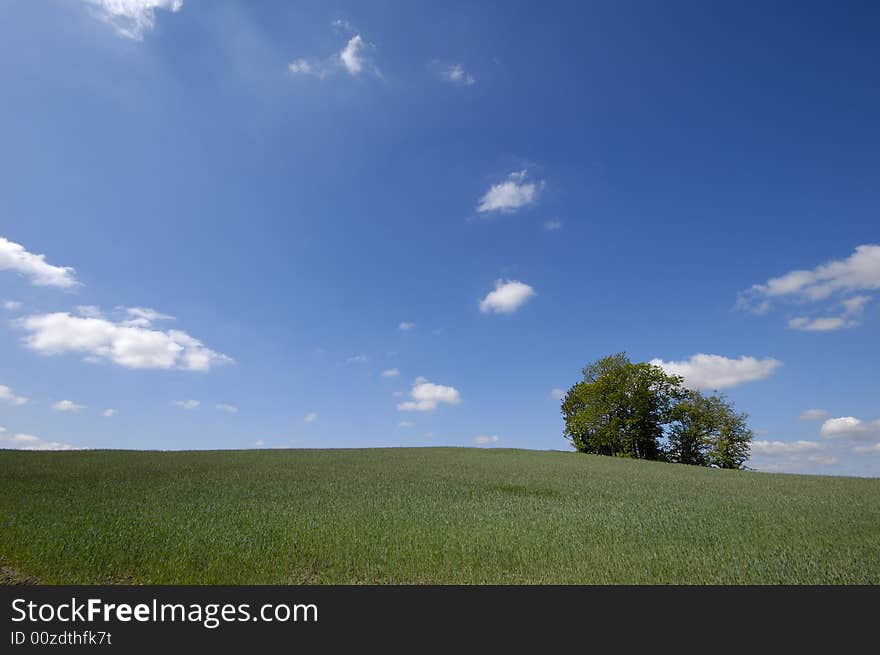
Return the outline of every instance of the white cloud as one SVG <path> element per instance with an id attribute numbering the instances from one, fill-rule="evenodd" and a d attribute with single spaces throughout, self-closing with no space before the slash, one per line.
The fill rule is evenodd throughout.
<path id="1" fill-rule="evenodd" d="M 34 286 L 48 286 L 60 288 L 70 288 L 78 285 L 74 269 L 69 267 L 54 266 L 46 262 L 44 254 L 34 254 L 28 251 L 21 245 L 0 237 L 0 270 L 9 270 L 28 278 Z"/>
<path id="2" fill-rule="evenodd" d="M 842 317 L 824 317 L 812 319 L 805 317 L 797 317 L 790 320 L 788 324 L 790 328 L 805 331 L 831 331 L 849 327 L 854 327 L 858 322 L 847 320 Z"/>
<path id="3" fill-rule="evenodd" d="M 566 396 L 566 391 L 560 388 L 553 388 L 550 392 L 550 397 L 557 400 L 561 400 Z"/>
<path id="4" fill-rule="evenodd" d="M 303 419 L 305 423 L 312 423 L 316 421 L 318 417 L 317 413 L 311 412 L 313 413 L 308 413 Z"/>
<path id="5" fill-rule="evenodd" d="M 79 305 L 74 308 L 77 315 L 88 318 L 102 318 L 103 314 L 100 309 L 96 306 L 90 305 Z"/>
<path id="6" fill-rule="evenodd" d="M 368 355 L 360 354 L 350 357 L 346 360 L 346 364 L 362 364 L 369 361 Z"/>
<path id="7" fill-rule="evenodd" d="M 661 359 L 654 359 L 649 363 L 660 367 L 670 374 L 683 376 L 686 387 L 697 389 L 718 390 L 737 386 L 744 383 L 763 379 L 771 375 L 783 363 L 773 358 L 758 359 L 748 356 L 744 356 L 734 359 L 718 355 L 698 353 L 683 361 L 665 361 Z"/>
<path id="8" fill-rule="evenodd" d="M 139 41 L 143 39 L 144 34 L 153 29 L 155 22 L 155 13 L 157 9 L 178 12 L 183 7 L 183 0 L 83 0 L 91 7 L 95 16 L 114 27 L 119 35 L 128 38 Z"/>
<path id="9" fill-rule="evenodd" d="M 22 450 L 76 450 L 77 448 L 69 444 L 52 441 L 45 441 L 39 437 L 27 434 L 13 434 L 7 435 L 4 428 L 0 432 L 0 448 L 4 448 Z"/>
<path id="10" fill-rule="evenodd" d="M 129 318 L 124 322 L 124 325 L 140 327 L 147 327 L 156 321 L 175 321 L 175 317 L 161 313 L 151 308 L 137 307 L 131 307 L 129 308 L 123 308 Z"/>
<path id="11" fill-rule="evenodd" d="M 116 409 L 108 408 L 109 409 L 105 409 L 102 413 L 102 416 L 105 417 L 109 418 L 114 416 L 118 413 Z"/>
<path id="12" fill-rule="evenodd" d="M 258 448 L 264 447 L 265 445 L 265 441 L 261 439 L 259 439 L 254 442 L 254 446 Z"/>
<path id="13" fill-rule="evenodd" d="M 510 213 L 536 202 L 540 191 L 544 185 L 544 181 L 534 182 L 527 180 L 527 170 L 511 173 L 505 181 L 491 186 L 489 190 L 481 197 L 476 211 L 481 213 L 498 211 L 504 213 Z"/>
<path id="14" fill-rule="evenodd" d="M 500 280 L 495 281 L 495 289 L 488 294 L 480 303 L 480 311 L 484 313 L 511 313 L 515 311 L 536 294 L 535 290 L 530 285 L 514 280 Z"/>
<path id="15" fill-rule="evenodd" d="M 840 301 L 844 308 L 844 313 L 848 315 L 857 315 L 862 313 L 866 304 L 871 301 L 871 297 L 866 295 L 861 295 L 855 296 Z"/>
<path id="16" fill-rule="evenodd" d="M 376 66 L 372 64 L 369 55 L 374 46 L 365 41 L 360 34 L 355 34 L 347 42 L 341 51 L 324 60 L 302 58 L 298 58 L 288 64 L 288 71 L 295 75 L 310 75 L 323 79 L 338 72 L 343 71 L 352 76 L 359 76 L 367 70 L 378 76 L 382 75 Z"/>
<path id="17" fill-rule="evenodd" d="M 755 440 L 751 442 L 751 451 L 752 455 L 785 456 L 820 451 L 824 449 L 825 445 L 821 443 L 812 441 L 802 440 L 791 442 L 759 440 Z"/>
<path id="18" fill-rule="evenodd" d="M 476 81 L 474 77 L 469 73 L 459 64 L 452 64 L 441 70 L 441 78 L 448 82 L 468 86 L 473 85 Z"/>
<path id="19" fill-rule="evenodd" d="M 799 420 L 823 420 L 828 414 L 827 410 L 822 409 L 818 409 L 813 408 L 803 411 L 799 416 Z"/>
<path id="20" fill-rule="evenodd" d="M 288 64 L 288 70 L 293 74 L 309 75 L 314 74 L 319 74 L 315 71 L 314 64 L 303 58 L 299 58 Z"/>
<path id="21" fill-rule="evenodd" d="M 17 406 L 23 405 L 28 402 L 28 398 L 22 396 L 16 395 L 10 387 L 4 385 L 0 385 L 0 400 Z"/>
<path id="22" fill-rule="evenodd" d="M 461 401 L 459 391 L 453 387 L 435 384 L 420 376 L 415 382 L 410 392 L 411 401 L 406 401 L 397 405 L 398 411 L 433 411 L 441 404 L 458 405 Z"/>
<path id="23" fill-rule="evenodd" d="M 47 314 L 29 316 L 18 321 L 19 325 L 31 333 L 25 339 L 25 344 L 30 348 L 46 355 L 55 355 L 68 353 L 81 353 L 93 359 L 110 361 L 124 367 L 140 369 L 176 369 L 206 371 L 217 365 L 232 362 L 230 357 L 207 348 L 198 340 L 179 330 L 164 331 L 148 328 L 149 320 L 142 316 L 128 321 L 114 322 L 108 319 L 73 316 L 65 311 Z"/>
<path id="24" fill-rule="evenodd" d="M 22 303 L 18 301 L 4 300 L 2 304 L 5 310 L 10 311 L 14 311 L 18 309 L 22 306 Z"/>
<path id="25" fill-rule="evenodd" d="M 404 331 L 408 331 L 415 327 L 416 323 L 404 321 L 399 323 L 398 328 L 399 330 Z"/>
<path id="26" fill-rule="evenodd" d="M 793 296 L 808 300 L 821 300 L 836 292 L 880 289 L 880 244 L 864 244 L 856 247 L 852 255 L 845 259 L 830 261 L 811 270 L 796 270 L 779 277 L 770 279 L 764 284 L 755 285 L 747 292 L 770 298 Z"/>
<path id="27" fill-rule="evenodd" d="M 561 221 L 557 219 L 552 219 L 554 220 L 549 220 L 545 222 L 543 226 L 546 231 L 557 231 L 561 229 L 563 225 Z"/>
<path id="28" fill-rule="evenodd" d="M 85 407 L 70 400 L 62 400 L 57 402 L 52 405 L 52 409 L 56 411 L 67 412 L 77 412 Z"/>
<path id="29" fill-rule="evenodd" d="M 496 435 L 490 435 L 492 436 L 484 435 L 479 435 L 474 438 L 474 443 L 478 445 L 486 445 L 498 443 L 501 439 Z"/>
<path id="30" fill-rule="evenodd" d="M 172 405 L 179 407 L 186 410 L 192 410 L 198 408 L 201 404 L 199 400 L 190 399 L 186 400 L 180 400 L 172 401 Z"/>
<path id="31" fill-rule="evenodd" d="M 356 33 L 349 41 L 340 53 L 339 57 L 348 73 L 351 75 L 358 75 L 364 70 L 364 55 L 365 43 L 360 35 Z"/>
<path id="32" fill-rule="evenodd" d="M 773 301 L 786 299 L 807 303 L 815 303 L 827 300 L 834 295 L 838 296 L 861 291 L 874 291 L 880 288 L 880 244 L 864 244 L 856 247 L 853 253 L 847 258 L 828 262 L 809 270 L 794 270 L 761 284 L 756 284 L 739 295 L 738 306 L 759 313 L 767 312 Z M 842 313 L 838 316 L 827 316 L 816 318 L 801 316 L 789 320 L 789 328 L 812 331 L 829 331 L 855 326 L 858 322 L 853 318 L 862 312 L 866 304 L 871 300 L 871 296 L 862 294 L 841 299 Z"/>
<path id="33" fill-rule="evenodd" d="M 853 451 L 858 454 L 880 454 L 880 442 L 869 446 L 857 446 L 853 448 Z"/>
<path id="34" fill-rule="evenodd" d="M 232 404 L 224 403 L 219 403 L 214 406 L 218 411 L 227 412 L 225 413 L 233 414 L 238 412 L 238 407 Z"/>
<path id="35" fill-rule="evenodd" d="M 398 422 L 398 427 L 401 428 L 409 428 L 414 426 L 414 422 L 406 421 L 403 420 Z"/>
<path id="36" fill-rule="evenodd" d="M 859 441 L 880 440 L 880 419 L 869 421 L 865 421 L 855 417 L 849 416 L 826 419 L 820 430 L 821 436 L 831 439 L 841 439 Z"/>
<path id="37" fill-rule="evenodd" d="M 398 368 L 392 368 L 383 371 L 381 375 L 386 378 L 393 378 L 399 376 L 400 372 Z"/>

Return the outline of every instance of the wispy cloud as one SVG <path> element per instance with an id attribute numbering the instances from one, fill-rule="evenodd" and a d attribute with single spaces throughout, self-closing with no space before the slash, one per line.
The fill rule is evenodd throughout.
<path id="1" fill-rule="evenodd" d="M 825 304 L 822 316 L 798 316 L 789 320 L 789 328 L 817 332 L 824 332 L 853 327 L 858 324 L 858 317 L 872 297 L 864 293 L 857 295 L 850 294 L 880 289 L 880 244 L 864 244 L 856 247 L 853 253 L 845 259 L 832 260 L 809 270 L 794 270 L 760 284 L 756 284 L 739 294 L 737 307 L 761 314 L 767 312 L 775 301 L 791 301 L 801 304 Z M 831 298 L 837 298 L 839 302 L 828 305 Z M 836 308 L 835 315 L 828 315 Z"/>
<path id="2" fill-rule="evenodd" d="M 157 10 L 166 10 L 172 12 L 178 12 L 183 7 L 183 0 L 82 0 L 91 7 L 93 15 L 114 27 L 116 31 L 120 36 L 138 41 L 142 40 L 145 33 L 153 29 L 155 24 L 155 14 Z"/>
<path id="3" fill-rule="evenodd" d="M 303 420 L 306 423 L 312 423 L 316 421 L 318 417 L 318 413 L 312 412 L 306 415 Z"/>
<path id="4" fill-rule="evenodd" d="M 52 409 L 56 411 L 67 412 L 77 412 L 85 408 L 84 406 L 76 403 L 70 400 L 60 400 L 52 405 Z"/>
<path id="5" fill-rule="evenodd" d="M 493 445 L 499 443 L 500 439 L 498 435 L 479 435 L 473 438 L 476 445 Z"/>
<path id="6" fill-rule="evenodd" d="M 23 450 L 76 450 L 77 448 L 69 444 L 55 441 L 47 441 L 37 436 L 23 433 L 11 434 L 7 433 L 5 428 L 0 427 L 0 448 Z"/>
<path id="7" fill-rule="evenodd" d="M 556 219 L 552 219 L 544 222 L 543 226 L 546 231 L 556 231 L 561 230 L 563 225 L 561 220 Z"/>
<path id="8" fill-rule="evenodd" d="M 16 273 L 26 278 L 35 286 L 45 286 L 61 288 L 70 288 L 78 285 L 74 269 L 70 267 L 53 265 L 48 263 L 45 255 L 32 253 L 19 244 L 0 237 L 0 270 L 8 270 Z M 18 307 L 11 307 L 4 304 L 7 309 L 13 309 Z"/>
<path id="9" fill-rule="evenodd" d="M 323 59 L 299 57 L 288 64 L 288 70 L 292 75 L 307 76 L 312 76 L 324 79 L 337 73 L 343 72 L 354 78 L 368 72 L 381 78 L 381 73 L 372 60 L 372 56 L 375 46 L 367 41 L 359 34 L 354 34 L 348 40 L 342 49 L 329 57 Z M 351 27 L 336 20 L 334 27 Z"/>
<path id="10" fill-rule="evenodd" d="M 226 403 L 219 403 L 214 406 L 218 410 L 230 414 L 234 414 L 238 412 L 238 407 L 232 404 Z"/>
<path id="11" fill-rule="evenodd" d="M 469 86 L 473 85 L 476 81 L 473 75 L 466 71 L 461 64 L 451 64 L 443 67 L 440 73 L 442 79 L 447 82 L 460 85 Z"/>
<path id="12" fill-rule="evenodd" d="M 797 417 L 801 420 L 811 420 L 809 421 L 821 420 L 828 416 L 828 412 L 824 409 L 820 409 L 812 408 L 804 411 Z"/>
<path id="13" fill-rule="evenodd" d="M 5 385 L 0 385 L 0 400 L 7 403 L 18 406 L 24 405 L 28 402 L 28 398 L 15 394 L 11 388 Z"/>
<path id="14" fill-rule="evenodd" d="M 385 369 L 381 374 L 383 378 L 394 378 L 400 376 L 400 370 L 397 368 Z"/>
<path id="15" fill-rule="evenodd" d="M 172 405 L 187 410 L 192 410 L 198 408 L 201 404 L 199 400 L 189 399 L 187 400 L 180 400 L 172 401 Z"/>
<path id="16" fill-rule="evenodd" d="M 414 328 L 416 324 L 413 322 L 404 321 L 399 323 L 398 328 L 399 330 L 404 331 L 408 331 Z"/>

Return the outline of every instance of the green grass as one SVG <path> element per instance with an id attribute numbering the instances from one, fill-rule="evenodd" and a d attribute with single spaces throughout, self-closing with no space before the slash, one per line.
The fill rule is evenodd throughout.
<path id="1" fill-rule="evenodd" d="M 218 452 L 141 452 L 119 451 L 43 452 L 0 451 L 0 579 L 60 583 L 542 583 L 880 583 L 880 480 L 766 474 L 728 471 L 555 452 L 479 449 L 414 449 L 222 451 Z"/>

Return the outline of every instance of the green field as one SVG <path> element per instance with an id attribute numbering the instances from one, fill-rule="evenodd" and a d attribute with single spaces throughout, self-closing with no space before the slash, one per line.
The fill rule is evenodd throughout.
<path id="1" fill-rule="evenodd" d="M 880 583 L 880 480 L 750 473 L 568 453 L 493 449 L 420 448 L 406 449 L 155 452 L 109 451 L 49 452 L 0 451 L 0 563 L 4 580 L 50 583 L 503 583 Z"/>

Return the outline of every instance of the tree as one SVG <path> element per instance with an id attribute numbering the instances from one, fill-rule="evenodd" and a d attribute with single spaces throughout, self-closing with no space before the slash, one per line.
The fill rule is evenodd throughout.
<path id="1" fill-rule="evenodd" d="M 632 363 L 624 353 L 618 353 L 588 365 L 582 371 L 584 379 L 571 387 L 562 402 L 562 411 L 566 422 L 565 435 L 580 452 L 648 459 L 657 459 L 660 453 L 659 444 L 676 402 L 681 395 L 682 378 L 666 374 L 661 368 L 645 363 Z"/>
<path id="2" fill-rule="evenodd" d="M 561 408 L 565 421 L 565 435 L 578 451 L 589 453 L 649 459 L 658 459 L 687 464 L 738 469 L 748 459 L 753 432 L 747 426 L 747 414 L 737 412 L 724 395 L 704 395 L 700 391 L 684 389 L 682 377 L 667 374 L 659 367 L 646 363 L 632 363 L 624 353 L 618 353 L 588 365 L 583 370 L 583 380 L 572 386 L 564 397 Z"/>

